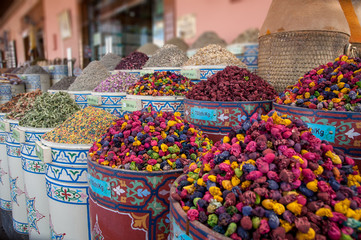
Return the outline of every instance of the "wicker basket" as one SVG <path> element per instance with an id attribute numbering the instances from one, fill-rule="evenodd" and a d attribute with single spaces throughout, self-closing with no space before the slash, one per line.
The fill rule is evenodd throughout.
<path id="1" fill-rule="evenodd" d="M 340 55 L 344 53 L 344 49 L 349 39 L 349 35 L 341 32 L 325 31 L 317 31 L 311 30 L 309 31 L 294 31 L 274 33 L 261 36 L 259 39 L 258 74 L 273 85 L 278 92 L 282 92 L 287 86 L 295 84 L 299 78 L 312 69 L 322 64 L 332 61 Z"/>

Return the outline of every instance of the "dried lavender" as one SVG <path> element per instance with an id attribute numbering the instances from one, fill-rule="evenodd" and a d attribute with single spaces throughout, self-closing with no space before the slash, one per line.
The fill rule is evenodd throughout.
<path id="1" fill-rule="evenodd" d="M 144 45 L 137 49 L 138 52 L 141 52 L 149 56 L 153 55 L 159 48 L 158 46 L 152 43 L 148 43 Z"/>
<path id="2" fill-rule="evenodd" d="M 190 49 L 196 49 L 204 47 L 210 44 L 217 44 L 223 47 L 226 47 L 227 43 L 222 39 L 214 32 L 208 31 L 210 32 L 205 32 L 191 45 Z"/>
<path id="3" fill-rule="evenodd" d="M 80 76 L 78 76 L 68 89 L 70 91 L 91 91 L 101 82 L 110 76 L 110 74 L 108 70 L 99 62 L 101 61 L 93 61 L 85 68 Z"/>
<path id="4" fill-rule="evenodd" d="M 258 38 L 259 30 L 256 28 L 252 28 L 248 29 L 242 33 L 238 35 L 236 39 L 234 39 L 232 43 L 249 43 L 258 42 Z"/>
<path id="5" fill-rule="evenodd" d="M 60 80 L 61 81 L 56 82 L 53 86 L 48 89 L 52 90 L 67 90 L 71 84 L 75 81 L 76 77 L 72 76 L 70 77 L 65 77 Z"/>
<path id="6" fill-rule="evenodd" d="M 116 67 L 115 69 L 118 70 L 137 69 L 142 69 L 142 68 L 147 61 L 148 61 L 149 57 L 145 54 L 144 53 L 135 51 L 136 52 L 133 52 L 126 57 L 122 59 Z"/>
<path id="7" fill-rule="evenodd" d="M 188 58 L 183 51 L 178 48 L 177 46 L 170 44 L 169 45 L 165 45 L 161 48 L 155 52 L 155 53 L 147 62 L 144 66 L 145 67 L 178 67 L 182 66 L 184 62 L 185 62 L 189 59 Z"/>
<path id="8" fill-rule="evenodd" d="M 117 65 L 121 60 L 122 58 L 119 56 L 115 54 L 111 53 L 107 53 L 107 54 L 103 56 L 100 60 L 100 61 L 109 71 L 113 71 Z"/>
<path id="9" fill-rule="evenodd" d="M 176 46 L 181 49 L 181 50 L 185 52 L 187 51 L 189 47 L 187 43 L 182 39 L 177 37 L 175 37 L 165 42 L 165 44 L 172 44 Z"/>
<path id="10" fill-rule="evenodd" d="M 26 69 L 24 73 L 25 74 L 48 74 L 48 72 L 47 72 L 41 67 L 37 65 L 33 65 L 35 66 L 31 66 Z"/>
<path id="11" fill-rule="evenodd" d="M 63 92 L 59 92 L 54 94 L 46 93 L 39 96 L 35 100 L 33 108 L 26 113 L 19 123 L 20 126 L 40 128 L 51 128 L 55 127 L 63 122 L 68 118 L 76 112 L 80 110 L 80 108 L 68 93 Z"/>
<path id="12" fill-rule="evenodd" d="M 239 59 L 233 54 L 224 48 L 223 48 L 219 45 L 213 44 L 211 44 L 207 46 L 198 50 L 195 55 L 194 55 L 183 65 L 185 66 L 208 65 L 215 65 L 234 66 L 238 66 L 246 69 L 246 65 Z"/>
<path id="13" fill-rule="evenodd" d="M 121 72 L 118 73 L 110 76 L 99 84 L 93 91 L 96 92 L 126 92 L 130 86 L 137 82 L 138 80 L 139 79 L 132 74 Z"/>

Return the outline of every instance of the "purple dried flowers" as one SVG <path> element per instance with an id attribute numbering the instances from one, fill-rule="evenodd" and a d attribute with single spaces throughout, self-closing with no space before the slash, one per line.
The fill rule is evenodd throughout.
<path id="1" fill-rule="evenodd" d="M 147 55 L 141 52 L 134 51 L 136 52 L 133 52 L 126 57 L 122 59 L 116 67 L 115 69 L 118 70 L 124 70 L 137 69 L 141 69 L 148 60 L 149 59 Z"/>
<path id="2" fill-rule="evenodd" d="M 110 76 L 100 83 L 93 91 L 96 92 L 125 92 L 128 88 L 130 86 L 136 82 L 139 79 L 132 74 L 131 74 L 123 72 L 119 72 L 119 73 Z"/>

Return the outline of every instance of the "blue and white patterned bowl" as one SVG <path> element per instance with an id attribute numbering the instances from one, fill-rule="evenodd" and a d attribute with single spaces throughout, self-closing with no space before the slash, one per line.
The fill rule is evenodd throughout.
<path id="1" fill-rule="evenodd" d="M 122 105 L 121 101 L 126 97 L 126 93 L 122 92 L 91 92 L 91 97 L 93 101 L 89 101 L 90 99 L 89 97 L 88 101 L 88 105 L 91 105 L 97 108 L 103 109 L 104 110 L 118 117 L 123 117 L 124 113 L 124 111 L 122 111 Z"/>
<path id="2" fill-rule="evenodd" d="M 257 43 L 243 43 L 241 44 L 234 44 L 227 46 L 227 49 L 231 52 L 236 55 L 236 57 L 240 59 L 243 63 L 247 65 L 247 69 L 253 72 L 255 72 L 258 68 L 258 54 L 259 44 Z"/>
<path id="3" fill-rule="evenodd" d="M 40 89 L 41 91 L 46 92 L 50 87 L 50 75 L 48 74 L 23 74 L 22 73 L 21 78 L 25 84 L 26 90 L 26 92 L 31 92 L 37 90 L 35 89 Z"/>
<path id="4" fill-rule="evenodd" d="M 87 101 L 87 96 L 91 95 L 91 91 L 68 91 L 68 92 L 74 99 L 77 104 L 83 109 L 87 107 L 88 106 Z"/>
<path id="5" fill-rule="evenodd" d="M 187 78 L 191 79 L 192 82 L 197 83 L 203 80 L 206 80 L 211 76 L 215 74 L 219 71 L 221 71 L 225 69 L 227 67 L 223 65 L 199 65 L 197 66 L 186 66 L 182 67 L 181 73 L 182 75 L 187 77 Z"/>

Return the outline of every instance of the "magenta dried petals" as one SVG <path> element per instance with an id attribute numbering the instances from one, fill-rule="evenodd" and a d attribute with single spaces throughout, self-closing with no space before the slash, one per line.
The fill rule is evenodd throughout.
<path id="1" fill-rule="evenodd" d="M 191 222 L 197 220 L 211 229 L 232 239 L 361 239 L 361 177 L 358 170 L 353 161 L 342 152 L 338 150 L 334 150 L 328 142 L 320 140 L 314 136 L 303 122 L 289 119 L 278 116 L 276 112 L 272 111 L 267 115 L 263 116 L 256 114 L 232 131 L 188 167 L 188 172 L 179 179 L 172 197 L 179 202 Z"/>
<path id="2" fill-rule="evenodd" d="M 205 81 L 201 81 L 188 92 L 187 97 L 189 99 L 205 101 L 258 101 L 273 100 L 277 95 L 275 89 L 268 83 L 260 77 L 250 72 L 246 69 L 235 66 L 228 66 L 223 70 L 218 72 L 210 77 Z"/>
<path id="3" fill-rule="evenodd" d="M 128 55 L 127 57 L 123 58 L 115 68 L 115 70 L 125 70 L 142 69 L 142 68 L 148 60 L 149 58 L 147 55 L 141 52 L 135 51 Z"/>
<path id="4" fill-rule="evenodd" d="M 93 91 L 96 92 L 126 92 L 130 86 L 134 84 L 138 79 L 135 75 L 127 73 L 121 72 L 116 73 L 118 74 L 112 75 L 110 76 L 100 83 Z"/>

